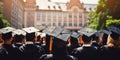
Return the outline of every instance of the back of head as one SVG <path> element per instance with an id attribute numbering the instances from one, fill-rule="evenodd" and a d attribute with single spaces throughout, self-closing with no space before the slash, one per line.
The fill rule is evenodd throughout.
<path id="1" fill-rule="evenodd" d="M 115 27 L 113 27 L 110 29 L 108 30 L 112 33 L 108 36 L 108 40 L 107 43 L 110 47 L 110 45 L 113 47 L 120 47 L 120 38 L 119 40 L 120 36 L 120 29 Z"/>

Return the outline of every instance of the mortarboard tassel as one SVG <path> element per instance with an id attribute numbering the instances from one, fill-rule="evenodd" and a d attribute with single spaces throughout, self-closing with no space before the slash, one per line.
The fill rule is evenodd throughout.
<path id="1" fill-rule="evenodd" d="M 50 47 L 49 48 L 51 54 L 52 51 L 52 46 L 53 40 L 52 42 L 52 37 L 50 37 Z"/>

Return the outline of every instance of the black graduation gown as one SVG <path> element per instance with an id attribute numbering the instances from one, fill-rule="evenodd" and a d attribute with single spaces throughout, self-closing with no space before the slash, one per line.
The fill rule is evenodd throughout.
<path id="1" fill-rule="evenodd" d="M 23 55 L 24 45 L 22 44 L 13 44 L 14 50 L 16 53 L 15 53 L 16 55 L 15 58 L 16 56 L 15 60 L 23 60 Z"/>
<path id="2" fill-rule="evenodd" d="M 39 60 L 78 60 L 78 59 L 70 55 L 57 55 L 49 54 L 45 54 L 41 56 Z"/>
<path id="3" fill-rule="evenodd" d="M 100 57 L 101 55 L 101 59 L 114 60 L 120 60 L 120 48 L 110 47 L 106 45 L 107 46 L 103 46 L 100 51 L 99 54 Z"/>
<path id="4" fill-rule="evenodd" d="M 6 49 L 2 47 L 0 47 L 0 60 L 7 60 L 5 59 L 8 53 Z"/>
<path id="5" fill-rule="evenodd" d="M 83 47 L 76 48 L 72 53 L 72 55 L 76 57 L 77 58 L 79 59 L 77 60 L 95 60 L 97 52 L 97 49 L 95 47 L 91 46 L 81 46 Z"/>
<path id="6" fill-rule="evenodd" d="M 11 44 L 5 44 L 4 47 L 8 52 L 8 55 L 6 56 L 6 60 L 21 60 L 19 56 L 21 55 L 21 50 L 20 52 L 19 48 L 17 48 Z"/>
<path id="7" fill-rule="evenodd" d="M 100 44 L 96 42 L 92 42 L 91 46 L 93 46 L 97 48 L 99 50 L 103 44 Z"/>
<path id="8" fill-rule="evenodd" d="M 26 44 L 24 48 L 24 52 L 23 50 L 24 54 L 24 59 L 22 60 L 38 60 L 41 55 L 44 54 L 44 49 L 43 51 L 42 47 L 39 47 L 39 48 L 33 44 Z"/>
<path id="9" fill-rule="evenodd" d="M 39 46 L 37 47 L 41 46 L 42 43 L 40 42 L 35 42 L 34 45 Z"/>
<path id="10" fill-rule="evenodd" d="M 71 52 L 76 48 L 81 47 L 79 45 L 75 46 L 71 45 L 72 44 L 67 44 L 66 48 L 69 55 L 70 54 L 71 56 L 72 53 Z"/>

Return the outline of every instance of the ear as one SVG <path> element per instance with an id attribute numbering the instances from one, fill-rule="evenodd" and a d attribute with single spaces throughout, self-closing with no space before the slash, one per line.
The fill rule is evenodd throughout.
<path id="1" fill-rule="evenodd" d="M 22 43 L 25 44 L 26 40 L 25 36 L 24 38 L 23 36 Z"/>
<path id="2" fill-rule="evenodd" d="M 38 37 L 38 32 L 36 32 L 34 40 L 35 40 L 35 43 L 37 41 Z"/>

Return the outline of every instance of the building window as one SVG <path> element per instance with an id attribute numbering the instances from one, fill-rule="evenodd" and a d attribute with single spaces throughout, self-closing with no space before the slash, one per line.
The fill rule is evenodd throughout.
<path id="1" fill-rule="evenodd" d="M 50 9 L 50 6 L 48 6 L 48 9 Z"/>
<path id="2" fill-rule="evenodd" d="M 58 14 L 54 13 L 53 14 L 53 18 L 56 18 L 56 15 Z"/>
<path id="3" fill-rule="evenodd" d="M 74 14 L 74 18 L 77 18 L 77 14 Z"/>
<path id="4" fill-rule="evenodd" d="M 54 21 L 53 26 L 56 26 L 56 23 Z"/>
<path id="5" fill-rule="evenodd" d="M 51 18 L 51 14 L 49 13 L 47 13 L 47 17 L 50 18 Z"/>
<path id="6" fill-rule="evenodd" d="M 77 21 L 75 24 L 74 22 L 74 26 L 77 27 Z"/>
<path id="7" fill-rule="evenodd" d="M 86 8 L 84 8 L 84 11 L 86 11 Z"/>
<path id="8" fill-rule="evenodd" d="M 72 18 L 72 14 L 69 14 L 69 18 Z"/>
<path id="9" fill-rule="evenodd" d="M 58 7 L 61 11 L 61 6 L 59 6 Z"/>
<path id="10" fill-rule="evenodd" d="M 37 20 L 40 20 L 40 17 L 37 17 Z"/>
<path id="11" fill-rule="evenodd" d="M 80 21 L 79 26 L 82 26 L 82 22 L 81 23 Z"/>
<path id="12" fill-rule="evenodd" d="M 61 26 L 61 23 L 59 21 L 58 25 Z"/>
<path id="13" fill-rule="evenodd" d="M 67 14 L 65 12 L 63 15 L 64 18 L 67 18 Z"/>
<path id="14" fill-rule="evenodd" d="M 67 26 L 67 24 L 68 23 L 64 22 L 64 26 Z"/>
<path id="15" fill-rule="evenodd" d="M 57 7 L 53 6 L 54 9 L 57 9 L 55 8 Z"/>
<path id="16" fill-rule="evenodd" d="M 70 21 L 69 26 L 72 26 L 72 23 Z"/>
<path id="17" fill-rule="evenodd" d="M 58 13 L 58 18 L 62 18 L 62 13 Z"/>
<path id="18" fill-rule="evenodd" d="M 79 14 L 79 18 L 82 18 L 82 14 Z"/>
<path id="19" fill-rule="evenodd" d="M 92 9 L 93 8 L 89 8 L 90 12 Z"/>
<path id="20" fill-rule="evenodd" d="M 46 13 L 44 12 L 42 12 L 42 17 L 46 17 Z"/>
<path id="21" fill-rule="evenodd" d="M 37 17 L 40 17 L 40 13 L 38 11 L 37 13 Z"/>

